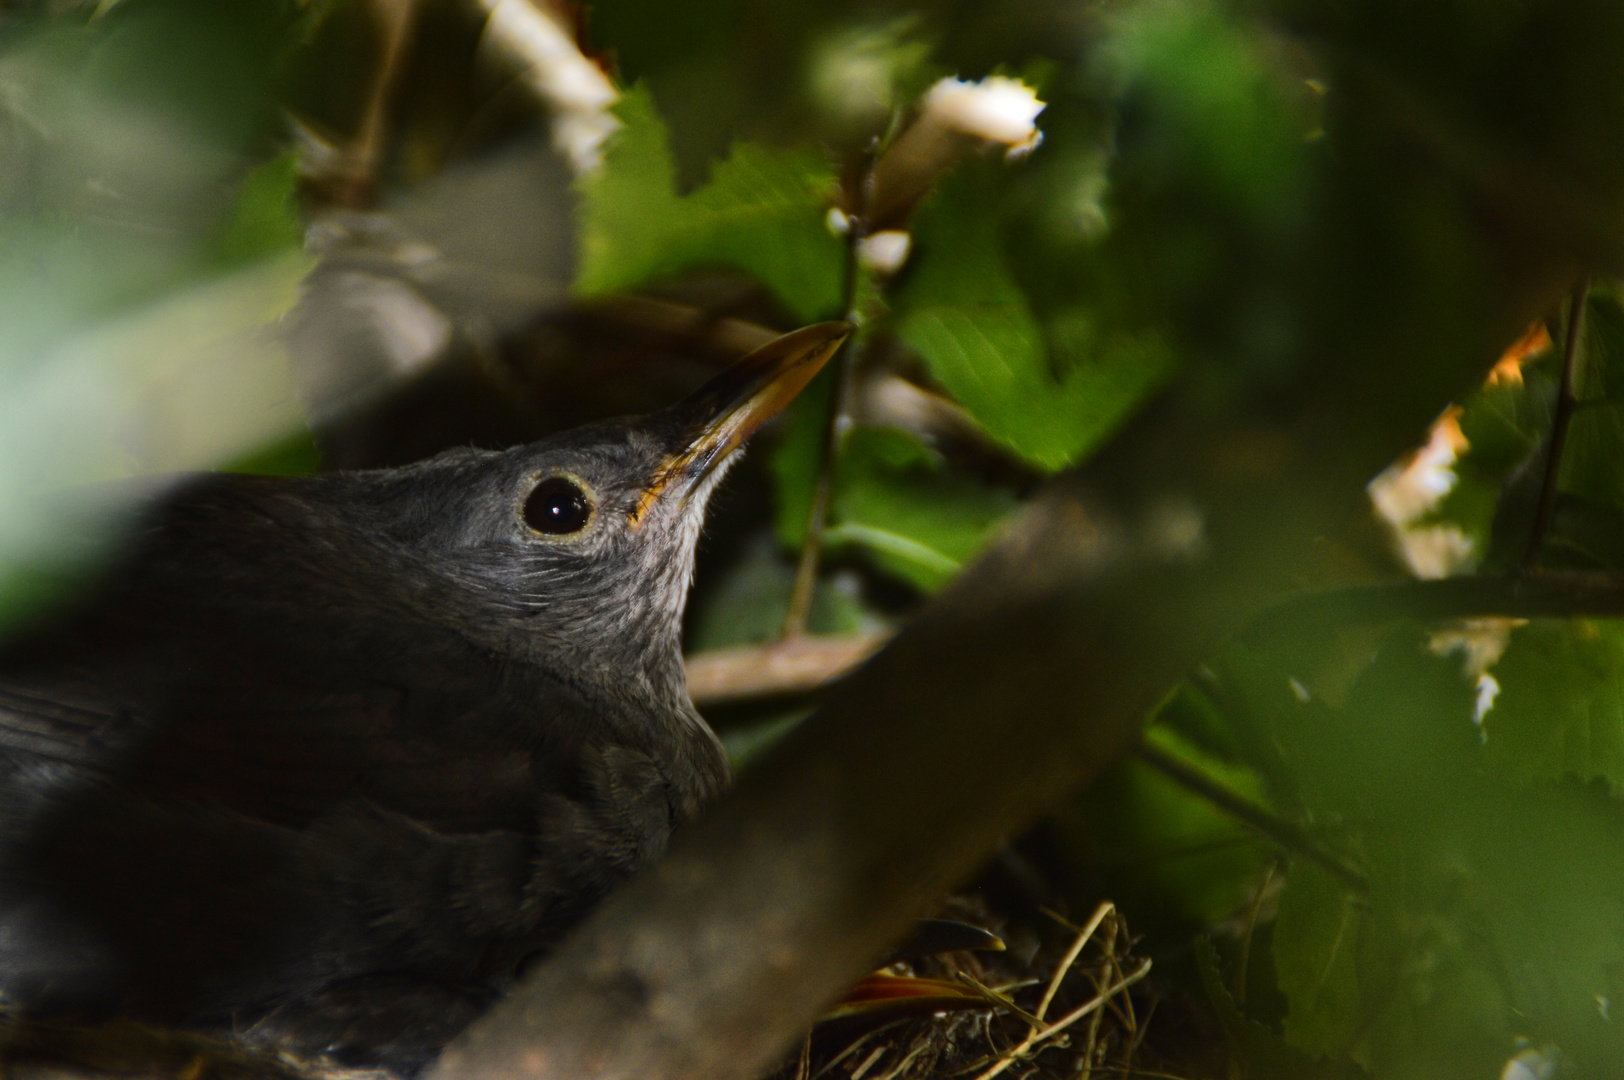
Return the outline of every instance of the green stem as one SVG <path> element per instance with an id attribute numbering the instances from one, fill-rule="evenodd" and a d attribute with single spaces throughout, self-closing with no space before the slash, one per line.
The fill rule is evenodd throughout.
<path id="1" fill-rule="evenodd" d="M 1364 873 L 1321 845 L 1301 827 L 1276 815 L 1271 811 L 1225 788 L 1210 777 L 1168 753 L 1142 741 L 1133 751 L 1139 759 L 1189 791 L 1200 796 L 1279 846 L 1288 853 L 1315 862 L 1355 892 L 1364 893 L 1368 888 L 1368 881 Z"/>
<path id="2" fill-rule="evenodd" d="M 1558 393 L 1538 506 L 1528 542 L 1519 569 L 1526 573 L 1536 566 L 1553 517 L 1563 451 L 1575 404 L 1574 369 L 1584 330 L 1584 318 L 1589 282 L 1585 277 L 1575 286 L 1570 299 Z"/>
<path id="3" fill-rule="evenodd" d="M 804 634 L 814 595 L 832 495 L 833 479 L 843 433 L 848 423 L 851 386 L 859 352 L 857 340 L 861 332 L 859 328 L 848 337 L 833 360 L 835 385 L 823 432 L 816 487 L 810 505 L 805 538 L 801 548 L 781 636 L 789 639 Z M 860 248 L 867 235 L 867 212 L 874 160 L 871 152 L 863 167 L 858 214 L 848 216 L 842 286 L 842 316 L 855 327 L 861 327 L 860 313 L 856 310 L 860 275 Z"/>

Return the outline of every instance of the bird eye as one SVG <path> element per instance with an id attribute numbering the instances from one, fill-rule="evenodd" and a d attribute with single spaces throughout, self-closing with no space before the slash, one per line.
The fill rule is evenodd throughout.
<path id="1" fill-rule="evenodd" d="M 579 532 L 589 522 L 592 512 L 592 503 L 580 487 L 566 478 L 554 476 L 542 480 L 532 491 L 524 503 L 523 516 L 526 524 L 536 532 L 549 535 L 565 535 Z"/>

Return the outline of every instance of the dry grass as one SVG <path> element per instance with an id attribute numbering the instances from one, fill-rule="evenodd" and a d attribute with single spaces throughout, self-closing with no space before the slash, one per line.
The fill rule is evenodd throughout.
<path id="1" fill-rule="evenodd" d="M 1150 960 L 1134 956 L 1128 927 L 1113 905 L 1104 902 L 1081 926 L 1049 914 L 1050 933 L 1019 942 L 1006 952 L 951 953 L 890 967 L 893 974 L 952 980 L 974 990 L 981 1001 L 920 1016 L 905 1013 L 906 1005 L 889 1005 L 819 1024 L 804 1041 L 799 1053 L 773 1074 L 770 1080 L 993 1080 L 997 1076 L 1037 1080 L 1173 1076 L 1155 1060 L 1141 1060 L 1155 998 L 1140 985 L 1150 969 Z M 945 914 L 998 932 L 1002 929 L 975 902 L 960 899 Z"/>

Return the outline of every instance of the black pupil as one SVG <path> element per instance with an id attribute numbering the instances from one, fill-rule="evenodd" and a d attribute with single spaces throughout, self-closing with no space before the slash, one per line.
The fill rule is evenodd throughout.
<path id="1" fill-rule="evenodd" d="M 529 527 L 543 534 L 559 535 L 577 532 L 586 525 L 591 513 L 591 505 L 584 493 L 573 483 L 558 476 L 541 481 L 527 498 L 524 509 L 524 518 Z"/>

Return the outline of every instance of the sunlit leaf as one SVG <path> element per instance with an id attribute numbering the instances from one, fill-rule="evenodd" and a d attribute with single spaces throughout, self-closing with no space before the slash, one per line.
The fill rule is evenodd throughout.
<path id="1" fill-rule="evenodd" d="M 897 333 L 927 361 L 931 375 L 996 439 L 1037 466 L 1054 470 L 1082 457 L 1107 437 L 1170 372 L 1171 354 L 1152 338 L 1092 327 L 1081 314 L 1072 321 L 1063 339 L 1074 346 L 1065 357 L 1053 355 L 1044 331 L 1004 261 L 996 220 L 987 213 L 995 203 L 984 177 L 973 168 L 951 179 L 921 213 L 915 230 L 914 265 L 894 296 Z"/>
<path id="2" fill-rule="evenodd" d="M 582 296 L 639 288 L 696 268 L 728 268 L 755 275 L 800 321 L 810 322 L 840 315 L 842 246 L 824 222 L 835 179 L 829 164 L 818 154 L 742 144 L 715 166 L 708 183 L 687 195 L 677 194 L 675 170 L 665 128 L 645 87 L 632 87 L 615 109 L 624 126 L 609 140 L 601 169 L 581 181 L 581 254 L 575 289 Z"/>

